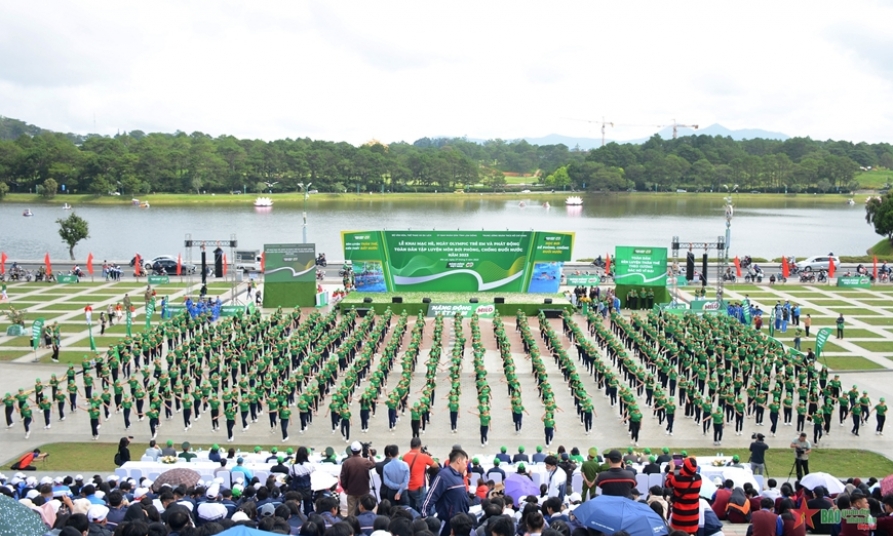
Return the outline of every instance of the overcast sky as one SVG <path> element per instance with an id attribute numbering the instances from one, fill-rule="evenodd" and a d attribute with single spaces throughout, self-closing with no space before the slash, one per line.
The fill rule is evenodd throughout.
<path id="1" fill-rule="evenodd" d="M 644 137 L 671 122 L 775 130 L 793 136 L 893 143 L 893 35 L 886 26 L 893 20 L 893 3 L 867 0 L 718 2 L 616 1 L 331 1 L 333 2 L 150 1 L 0 2 L 0 114 L 55 130 L 109 134 L 129 130 L 202 132 L 265 139 L 305 137 L 359 143 L 372 139 L 410 142 L 425 135 L 512 139 L 553 133 L 598 138 L 600 126 L 585 122 L 603 117 L 617 125 L 607 135 L 618 140 Z"/>

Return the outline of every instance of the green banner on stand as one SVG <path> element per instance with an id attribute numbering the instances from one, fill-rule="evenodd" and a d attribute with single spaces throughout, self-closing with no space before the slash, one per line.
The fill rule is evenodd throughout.
<path id="1" fill-rule="evenodd" d="M 128 309 L 126 312 L 126 333 L 127 337 L 131 337 L 132 335 L 132 312 Z"/>
<path id="2" fill-rule="evenodd" d="M 93 352 L 96 352 L 97 350 L 92 330 L 92 322 L 88 323 L 88 331 L 89 341 L 90 347 Z"/>
<path id="3" fill-rule="evenodd" d="M 153 296 L 150 301 L 146 304 L 145 311 L 146 320 L 145 321 L 147 332 L 150 328 L 152 314 L 155 312 L 155 299 Z"/>
<path id="4" fill-rule="evenodd" d="M 164 285 L 170 283 L 170 277 L 166 275 L 162 276 L 154 275 L 149 275 L 148 278 L 148 283 L 151 285 Z"/>
<path id="5" fill-rule="evenodd" d="M 568 275 L 566 278 L 566 284 L 574 286 L 595 286 L 600 284 L 601 280 L 600 276 L 596 275 Z"/>
<path id="6" fill-rule="evenodd" d="M 250 302 L 246 305 L 225 305 L 221 306 L 220 312 L 220 316 L 223 317 L 238 316 L 243 314 L 247 311 L 252 313 L 255 309 L 255 306 L 253 302 Z"/>
<path id="7" fill-rule="evenodd" d="M 822 328 L 816 333 L 815 344 L 815 353 L 817 358 L 821 357 L 822 351 L 832 332 L 831 328 Z"/>
<path id="8" fill-rule="evenodd" d="M 837 278 L 836 285 L 838 287 L 863 288 L 871 288 L 871 283 L 870 278 L 866 276 L 845 276 Z"/>
<path id="9" fill-rule="evenodd" d="M 70 284 L 78 282 L 78 277 L 75 275 L 71 275 L 65 274 L 67 275 L 56 275 L 55 278 L 57 283 L 64 284 Z"/>
<path id="10" fill-rule="evenodd" d="M 726 311 L 727 307 L 726 301 L 718 302 L 715 300 L 696 299 L 698 300 L 692 300 L 690 305 L 691 310 L 696 311 Z"/>
<path id="11" fill-rule="evenodd" d="M 40 340 L 42 333 L 42 329 L 44 325 L 45 321 L 43 318 L 39 318 L 33 321 L 32 328 L 32 345 L 36 353 Z"/>
<path id="12" fill-rule="evenodd" d="M 495 304 L 491 303 L 466 304 L 458 303 L 428 303 L 427 317 L 433 317 L 439 314 L 449 318 L 459 313 L 464 317 L 469 317 L 476 313 L 481 318 L 493 318 L 496 310 Z"/>

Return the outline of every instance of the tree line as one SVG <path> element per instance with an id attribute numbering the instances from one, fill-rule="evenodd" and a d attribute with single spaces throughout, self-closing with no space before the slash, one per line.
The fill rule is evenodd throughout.
<path id="1" fill-rule="evenodd" d="M 400 142 L 386 145 L 374 141 L 362 146 L 306 138 L 269 141 L 210 136 L 201 132 L 165 134 L 134 131 L 113 136 L 60 134 L 0 117 L 0 197 L 6 192 L 39 192 L 49 196 L 59 192 L 132 195 L 149 193 L 297 191 L 301 183 L 323 192 L 440 191 L 506 188 L 506 174 L 534 175 L 544 188 L 597 191 L 697 189 L 706 190 L 826 191 L 855 189 L 854 178 L 860 167 L 893 167 L 893 147 L 886 145 L 794 138 L 783 141 L 761 139 L 735 141 L 727 137 L 689 136 L 667 141 L 656 135 L 643 144 L 610 144 L 587 152 L 561 144 L 539 146 L 519 141 L 491 140 L 479 144 L 463 138 L 423 138 L 411 143 Z"/>

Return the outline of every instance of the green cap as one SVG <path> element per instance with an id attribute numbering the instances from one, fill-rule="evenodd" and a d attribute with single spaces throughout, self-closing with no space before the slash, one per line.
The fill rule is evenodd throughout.
<path id="1" fill-rule="evenodd" d="M 519 472 L 523 472 L 525 470 L 525 466 L 523 463 L 519 463 L 517 467 L 517 471 Z"/>
<path id="2" fill-rule="evenodd" d="M 472 463 L 476 465 L 479 464 L 479 459 L 476 457 L 472 459 Z"/>
<path id="3" fill-rule="evenodd" d="M 271 452 L 272 454 L 276 454 L 278 452 L 278 448 L 274 446 L 274 447 L 271 448 Z"/>
<path id="4" fill-rule="evenodd" d="M 598 451 L 596 447 L 591 447 L 588 451 L 588 455 L 593 458 L 597 458 L 598 454 Z"/>
<path id="5" fill-rule="evenodd" d="M 732 460 L 734 463 L 738 463 L 740 460 L 739 456 L 737 455 L 733 455 Z"/>
<path id="6" fill-rule="evenodd" d="M 507 452 L 507 448 L 505 446 L 501 446 L 503 447 L 500 447 L 501 453 L 505 453 Z"/>
<path id="7" fill-rule="evenodd" d="M 496 466 L 498 466 L 500 464 L 500 460 L 497 458 L 496 457 L 493 461 L 493 465 Z"/>
<path id="8" fill-rule="evenodd" d="M 645 448 L 643 452 L 647 455 L 647 454 L 651 454 L 651 452 L 650 448 Z"/>
<path id="9" fill-rule="evenodd" d="M 232 491 L 231 489 L 233 498 L 240 498 L 242 493 L 242 490 L 241 486 L 233 486 Z"/>
<path id="10" fill-rule="evenodd" d="M 284 459 L 282 456 L 278 456 L 277 459 L 279 463 L 281 463 L 285 460 Z"/>
<path id="11" fill-rule="evenodd" d="M 168 447 L 174 446 L 173 445 L 173 441 L 169 439 L 166 443 Z"/>
<path id="12" fill-rule="evenodd" d="M 670 452 L 668 447 L 664 447 L 663 446 L 662 451 L 664 454 L 668 454 Z"/>
<path id="13" fill-rule="evenodd" d="M 215 450 L 219 450 L 219 445 L 215 443 L 215 444 L 212 445 L 212 449 Z"/>
<path id="14" fill-rule="evenodd" d="M 262 450 L 260 446 L 255 446 L 254 448 L 254 452 L 257 453 L 262 451 L 260 450 Z"/>
<path id="15" fill-rule="evenodd" d="M 633 447 L 628 447 L 627 450 L 628 453 L 633 453 L 634 451 Z"/>
<path id="16" fill-rule="evenodd" d="M 540 447 L 539 444 L 536 448 L 536 452 L 541 453 L 543 449 L 541 445 Z"/>
<path id="17" fill-rule="evenodd" d="M 652 455 L 652 456 L 649 457 L 649 461 L 652 463 L 654 463 L 656 461 L 656 457 Z"/>
<path id="18" fill-rule="evenodd" d="M 289 447 L 286 452 L 286 454 L 291 455 L 294 453 L 293 449 L 290 447 Z"/>
<path id="19" fill-rule="evenodd" d="M 524 453 L 525 451 L 525 447 L 523 446 L 519 446 L 518 449 L 519 453 Z"/>
<path id="20" fill-rule="evenodd" d="M 686 450 L 682 450 L 681 453 L 681 454 L 683 457 L 687 457 L 688 455 Z"/>

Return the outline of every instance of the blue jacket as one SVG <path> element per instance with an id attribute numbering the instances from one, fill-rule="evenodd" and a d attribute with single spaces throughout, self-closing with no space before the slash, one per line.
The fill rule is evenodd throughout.
<path id="1" fill-rule="evenodd" d="M 467 513 L 469 509 L 467 490 L 463 476 L 450 466 L 448 465 L 439 471 L 432 484 L 422 507 L 422 515 L 429 515 L 433 510 L 442 522 L 448 522 L 456 513 Z"/>

